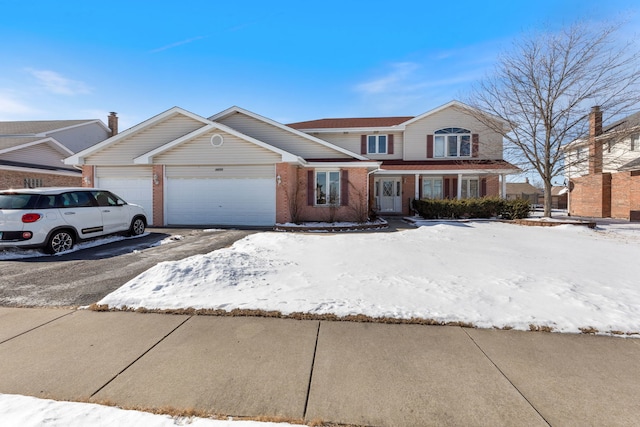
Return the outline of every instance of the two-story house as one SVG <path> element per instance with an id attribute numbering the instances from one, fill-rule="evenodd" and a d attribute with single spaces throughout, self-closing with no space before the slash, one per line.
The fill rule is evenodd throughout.
<path id="1" fill-rule="evenodd" d="M 109 128 L 99 119 L 77 120 L 8 121 L 0 121 L 0 189 L 60 186 L 80 186 L 82 178 L 80 170 L 64 163 L 64 159 L 73 154 L 108 138 L 117 133 L 117 114 L 112 112 L 108 119 Z"/>
<path id="2" fill-rule="evenodd" d="M 578 139 L 563 147 L 569 188 L 568 208 L 570 215 L 593 217 L 610 217 L 640 221 L 640 113 L 636 113 L 603 127 L 602 111 L 597 106 L 592 108 L 589 117 L 589 134 L 583 138 Z"/>
<path id="3" fill-rule="evenodd" d="M 517 172 L 517 168 L 502 159 L 502 137 L 485 129 L 464 104 L 454 101 L 416 117 L 401 117 L 316 120 L 285 125 L 238 107 L 232 107 L 208 118 L 174 107 L 67 159 L 66 164 L 81 166 L 86 182 L 111 189 L 127 200 L 144 205 L 154 225 L 250 225 L 269 226 L 279 223 L 307 221 L 365 221 L 372 207 L 384 214 L 410 214 L 412 200 L 416 198 L 458 198 L 505 195 L 506 174 Z"/>
<path id="4" fill-rule="evenodd" d="M 503 144 L 502 136 L 487 129 L 470 113 L 471 107 L 457 101 L 453 101 L 418 116 L 407 117 L 351 118 L 317 120 L 288 124 L 292 127 L 379 162 L 379 168 L 372 173 L 370 195 L 373 207 L 383 214 L 410 214 L 411 200 L 423 198 L 467 198 L 506 195 L 505 176 L 518 171 L 516 167 L 503 160 Z"/>

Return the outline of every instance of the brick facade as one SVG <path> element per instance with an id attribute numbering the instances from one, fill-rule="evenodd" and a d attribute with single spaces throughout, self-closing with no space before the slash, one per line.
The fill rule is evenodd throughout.
<path id="1" fill-rule="evenodd" d="M 164 165 L 153 165 L 152 177 L 153 183 L 152 195 L 153 199 L 153 210 L 152 215 L 154 223 L 149 225 L 160 226 L 164 226 Z"/>
<path id="2" fill-rule="evenodd" d="M 94 174 L 95 170 L 93 165 L 83 165 L 82 168 L 82 174 L 81 185 L 84 187 L 93 187 L 95 183 L 95 176 Z"/>
<path id="3" fill-rule="evenodd" d="M 609 173 L 598 173 L 588 175 L 578 178 L 572 179 L 572 188 L 570 198 L 570 214 L 575 216 L 598 217 L 610 217 L 611 213 L 612 175 Z"/>
<path id="4" fill-rule="evenodd" d="M 309 199 L 315 200 L 315 195 L 308 195 L 308 172 L 316 170 L 287 164 L 276 164 L 276 223 L 301 222 L 322 222 L 345 221 L 358 222 L 368 217 L 369 207 L 367 200 L 367 170 L 363 168 L 340 168 L 341 173 L 348 172 L 348 206 L 317 206 L 309 203 Z M 341 188 L 341 199 L 344 197 Z"/>
<path id="5" fill-rule="evenodd" d="M 25 180 L 39 183 L 39 187 L 76 187 L 81 186 L 82 178 L 80 174 L 76 176 L 60 175 L 48 173 L 41 173 L 11 170 L 0 170 L 0 189 L 21 188 L 25 188 Z"/>
<path id="6" fill-rule="evenodd" d="M 612 173 L 611 190 L 611 217 L 618 218 L 640 220 L 635 218 L 640 212 L 640 172 L 622 172 L 613 174 Z"/>

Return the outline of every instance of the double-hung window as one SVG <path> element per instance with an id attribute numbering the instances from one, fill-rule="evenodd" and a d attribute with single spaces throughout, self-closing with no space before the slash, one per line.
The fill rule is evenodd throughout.
<path id="1" fill-rule="evenodd" d="M 423 188 L 422 197 L 429 199 L 443 199 L 443 183 L 442 178 L 423 178 L 422 182 L 423 184 Z"/>
<path id="2" fill-rule="evenodd" d="M 465 199 L 468 198 L 479 198 L 479 178 L 463 178 L 461 186 L 461 198 Z"/>
<path id="3" fill-rule="evenodd" d="M 630 150 L 633 151 L 640 151 L 640 134 L 635 134 L 631 136 L 630 143 Z"/>
<path id="4" fill-rule="evenodd" d="M 471 133 L 469 130 L 461 128 L 446 128 L 435 131 L 434 135 L 434 157 L 471 157 Z"/>
<path id="5" fill-rule="evenodd" d="M 387 154 L 388 148 L 387 135 L 367 135 L 367 154 Z"/>
<path id="6" fill-rule="evenodd" d="M 316 205 L 322 206 L 325 205 L 339 205 L 340 201 L 340 171 L 316 171 Z"/>

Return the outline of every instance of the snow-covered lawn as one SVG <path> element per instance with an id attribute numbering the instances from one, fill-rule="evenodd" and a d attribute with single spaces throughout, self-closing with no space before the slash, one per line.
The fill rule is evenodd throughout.
<path id="1" fill-rule="evenodd" d="M 298 312 L 344 316 L 361 314 L 373 317 L 414 318 L 430 319 L 439 322 L 465 322 L 480 327 L 511 328 L 525 330 L 535 327 L 548 327 L 557 332 L 579 332 L 592 327 L 601 333 L 630 334 L 640 333 L 640 224 L 606 224 L 593 231 L 584 226 L 531 227 L 486 221 L 450 223 L 423 222 L 419 228 L 395 232 L 316 234 L 266 232 L 250 235 L 228 248 L 176 262 L 163 262 L 135 278 L 99 302 L 114 307 L 158 309 L 201 308 L 279 311 L 285 315 Z"/>
<path id="2" fill-rule="evenodd" d="M 61 402 L 24 396 L 0 394 L 0 425 L 7 426 L 33 427 L 40 426 L 58 427 L 93 426 L 107 427 L 134 426 L 157 427 L 184 426 L 195 427 L 284 427 L 293 425 L 286 423 L 277 423 L 246 421 L 222 420 L 215 420 L 200 418 L 178 418 L 165 415 L 157 415 L 138 411 L 124 410 L 118 408 L 85 403 L 67 402 Z"/>

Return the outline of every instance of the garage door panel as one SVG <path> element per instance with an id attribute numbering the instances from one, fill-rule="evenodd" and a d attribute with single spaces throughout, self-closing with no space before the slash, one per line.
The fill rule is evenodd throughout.
<path id="1" fill-rule="evenodd" d="M 153 211 L 152 186 L 151 180 L 143 178 L 138 179 L 134 178 L 99 178 L 97 182 L 97 186 L 114 193 L 129 203 L 137 204 L 143 207 L 147 216 L 147 220 L 149 224 L 153 224 L 153 219 L 152 215 Z"/>
<path id="2" fill-rule="evenodd" d="M 273 178 L 262 178 L 260 179 L 168 179 L 166 192 L 167 200 L 166 206 L 167 224 L 174 225 L 273 225 L 275 221 L 275 187 Z"/>

